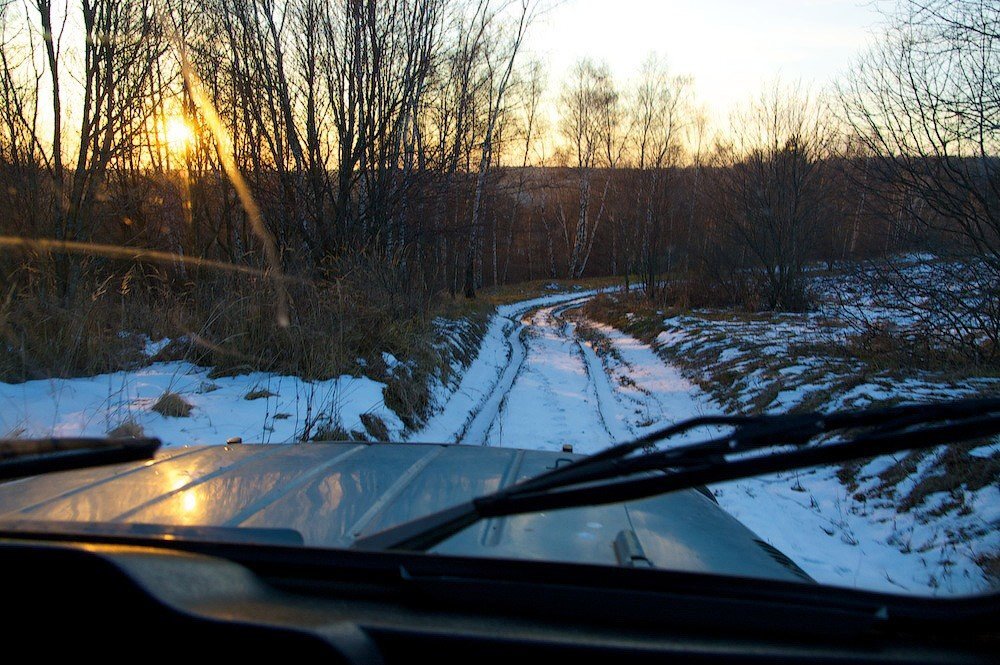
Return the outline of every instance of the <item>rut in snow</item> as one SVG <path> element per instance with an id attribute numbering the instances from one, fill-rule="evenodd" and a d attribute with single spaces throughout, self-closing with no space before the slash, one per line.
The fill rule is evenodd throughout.
<path id="1" fill-rule="evenodd" d="M 576 324 L 565 315 L 585 303 L 592 293 L 550 297 L 500 309 L 481 351 L 458 390 L 446 404 L 444 410 L 410 440 L 431 441 L 553 450 L 570 443 L 576 452 L 592 453 L 640 434 L 646 429 L 700 414 L 706 410 L 705 396 L 671 367 L 667 366 L 647 347 L 636 343 L 635 352 L 642 355 L 624 363 L 599 357 L 595 350 L 577 335 Z M 664 388 L 671 399 L 664 399 Z"/>

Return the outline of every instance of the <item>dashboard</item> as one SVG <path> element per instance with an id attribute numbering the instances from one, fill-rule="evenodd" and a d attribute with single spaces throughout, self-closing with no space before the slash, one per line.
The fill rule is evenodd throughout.
<path id="1" fill-rule="evenodd" d="M 79 538 L 68 535 L 0 533 L 0 577 L 9 617 L 5 637 L 8 647 L 47 657 L 231 659 L 276 657 L 350 663 L 404 663 L 423 653 L 437 662 L 468 662 L 550 657 L 593 660 L 626 657 L 628 662 L 663 662 L 666 658 L 704 662 L 994 662 L 998 647 L 996 597 L 946 601 L 907 599 L 802 584 L 643 569 L 401 553 L 390 553 L 104 537 Z"/>

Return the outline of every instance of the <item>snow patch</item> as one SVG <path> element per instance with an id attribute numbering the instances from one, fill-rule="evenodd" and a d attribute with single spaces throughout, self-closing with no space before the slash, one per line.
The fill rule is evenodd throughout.
<path id="1" fill-rule="evenodd" d="M 360 416 L 368 412 L 381 417 L 394 437 L 400 434 L 404 426 L 396 414 L 384 404 L 382 394 L 385 384 L 363 377 L 344 376 L 324 381 L 305 381 L 301 378 L 260 372 L 230 377 L 208 378 L 209 369 L 184 362 L 162 362 L 133 371 L 125 371 L 82 378 L 39 380 L 16 384 L 0 383 L 0 434 L 16 433 L 20 437 L 69 436 L 101 436 L 127 421 L 139 425 L 147 436 L 159 437 L 166 446 L 197 444 L 224 444 L 227 439 L 236 435 L 248 443 L 284 443 L 298 440 L 303 433 L 314 434 L 325 426 L 340 426 L 346 431 L 364 431 Z M 189 417 L 164 417 L 150 408 L 167 391 L 177 393 L 193 407 Z M 262 399 L 245 399 L 256 390 L 274 394 Z"/>

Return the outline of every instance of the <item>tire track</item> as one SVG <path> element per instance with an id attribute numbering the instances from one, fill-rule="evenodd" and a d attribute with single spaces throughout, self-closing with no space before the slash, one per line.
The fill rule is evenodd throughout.
<path id="1" fill-rule="evenodd" d="M 498 379 L 488 394 L 471 414 L 457 437 L 459 443 L 475 445 L 488 445 L 489 435 L 506 402 L 506 399 L 522 370 L 528 351 L 528 344 L 525 338 L 528 333 L 528 325 L 534 325 L 538 314 L 562 305 L 543 305 L 519 310 L 506 317 L 509 322 L 505 337 L 505 343 L 507 350 L 507 362 Z M 593 296 L 587 295 L 570 301 L 578 306 Z M 531 320 L 527 326 L 524 322 L 525 315 L 533 312 Z"/>
<path id="2" fill-rule="evenodd" d="M 610 373 L 592 346 L 588 344 L 578 337 L 574 338 L 586 366 L 589 377 L 594 388 L 596 400 L 601 418 L 613 444 L 636 438 L 636 433 L 626 419 L 618 417 L 622 413 L 622 409 L 626 407 L 619 398 L 611 379 Z"/>
<path id="3" fill-rule="evenodd" d="M 621 405 L 615 396 L 615 392 L 604 366 L 591 346 L 575 334 L 576 324 L 564 320 L 561 332 L 573 342 L 580 357 L 587 375 L 588 385 L 597 406 L 597 413 L 609 438 L 609 445 L 632 438 L 633 434 L 630 430 L 620 428 L 617 416 Z M 586 300 L 552 309 L 552 318 L 561 319 L 564 313 L 582 307 Z"/>
<path id="4" fill-rule="evenodd" d="M 576 443 L 580 437 L 573 430 L 583 422 L 593 425 L 586 430 L 594 449 L 631 437 L 631 432 L 622 426 L 618 416 L 619 404 L 602 365 L 593 353 L 575 334 L 575 325 L 563 319 L 563 313 L 581 307 L 592 295 L 558 304 L 540 307 L 522 317 L 517 328 L 507 334 L 510 345 L 509 362 L 495 388 L 471 420 L 461 440 L 465 444 L 502 445 L 507 422 L 515 423 L 526 416 L 510 406 L 519 397 L 521 406 L 527 398 L 536 410 L 540 408 L 545 415 L 544 424 L 528 445 L 557 449 L 564 443 Z M 523 436 L 514 435 L 518 445 L 526 445 Z M 563 379 L 562 384 L 552 378 Z"/>

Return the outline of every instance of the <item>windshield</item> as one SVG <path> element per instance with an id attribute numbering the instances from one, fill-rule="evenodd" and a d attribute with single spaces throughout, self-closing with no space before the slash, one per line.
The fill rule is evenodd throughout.
<path id="1" fill-rule="evenodd" d="M 692 418 L 841 412 L 997 396 L 1000 380 L 1000 8 L 980 1 L 702 3 L 466 0 L 334 3 L 311 0 L 73 0 L 0 4 L 0 439 L 67 437 L 161 440 L 154 459 L 47 473 L 0 482 L 0 532 L 53 531 L 343 548 L 397 525 L 451 509 Z M 670 493 L 547 510 L 481 514 L 431 552 L 704 572 L 918 595 L 949 596 L 994 592 L 1000 582 L 1000 439 L 988 432 L 913 450 L 729 480 L 693 483 Z M 725 419 L 634 451 L 651 453 L 726 435 L 739 423 Z M 679 472 L 677 456 L 641 471 L 657 480 Z M 834 436 L 811 420 L 808 445 L 826 446 Z M 696 461 L 708 469 L 724 456 L 715 449 Z"/>

